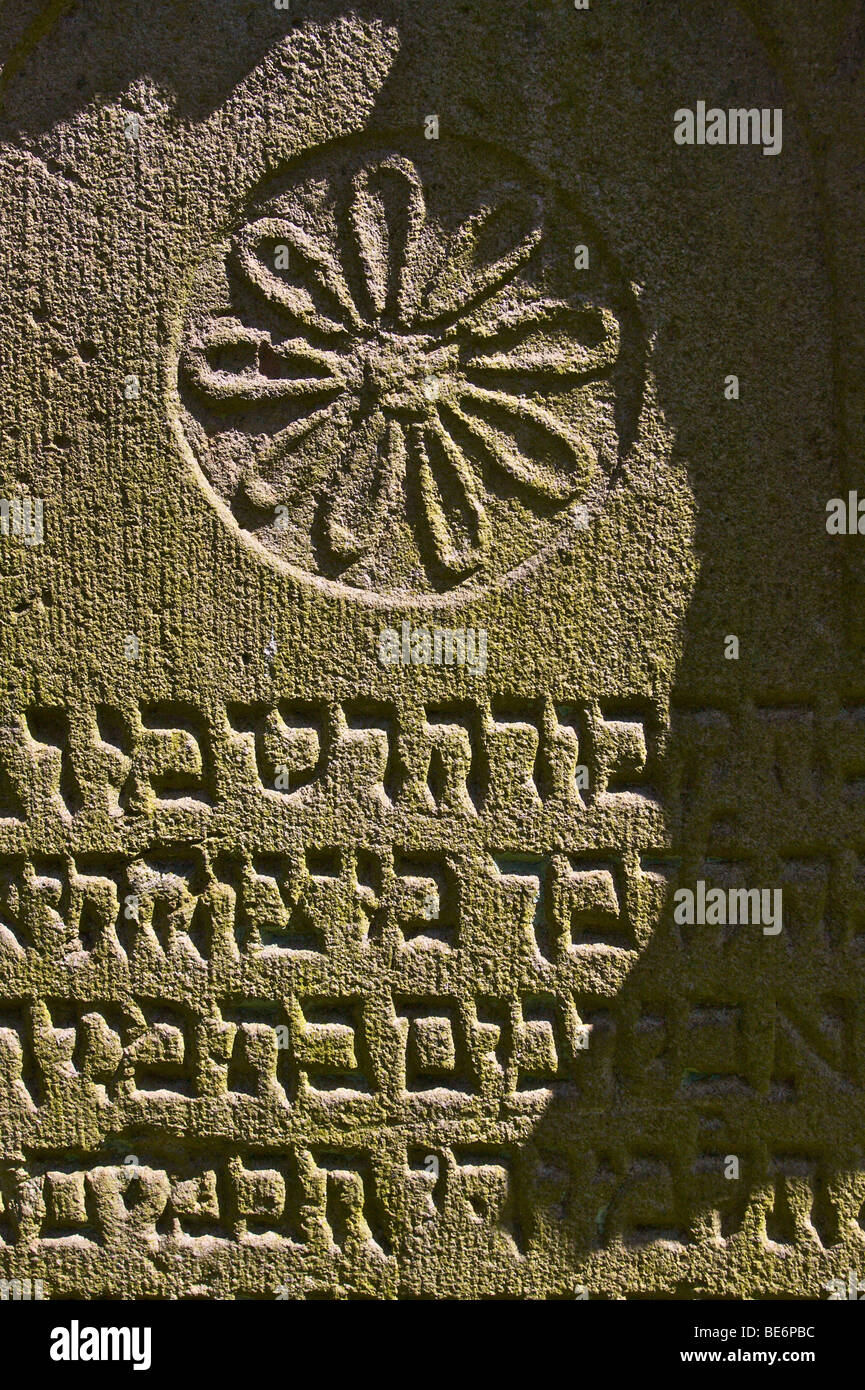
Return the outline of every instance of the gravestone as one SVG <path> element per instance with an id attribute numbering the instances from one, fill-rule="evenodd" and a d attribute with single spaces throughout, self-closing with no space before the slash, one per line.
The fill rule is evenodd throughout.
<path id="1" fill-rule="evenodd" d="M 0 18 L 0 432 L 3 641 L 0 734 L 0 1282 L 48 1298 L 825 1298 L 858 1267 L 862 1202 L 865 707 L 857 527 L 827 527 L 827 505 L 855 490 L 861 343 L 855 217 L 836 215 L 854 157 L 863 36 L 844 0 L 805 16 L 789 4 L 455 3 L 143 0 L 138 6 L 34 2 Z"/>

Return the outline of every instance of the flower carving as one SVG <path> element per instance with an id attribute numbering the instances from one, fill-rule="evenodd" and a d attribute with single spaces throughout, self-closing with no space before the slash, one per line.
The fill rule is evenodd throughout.
<path id="1" fill-rule="evenodd" d="M 519 511 L 545 518 L 586 495 L 600 473 L 597 449 L 570 402 L 611 374 L 619 353 L 619 320 L 609 308 L 550 291 L 536 269 L 543 256 L 545 225 L 543 199 L 510 183 L 482 193 L 470 211 L 449 229 L 430 216 L 418 168 L 408 157 L 390 154 L 359 163 L 347 180 L 339 218 L 313 217 L 308 206 L 281 199 L 247 221 L 226 246 L 223 277 L 232 290 L 218 308 L 210 304 L 186 328 L 178 372 L 187 403 L 202 420 L 195 450 L 209 477 L 248 527 L 269 528 L 267 543 L 278 550 L 280 535 L 306 528 L 317 572 L 368 587 L 378 582 L 385 555 L 415 551 L 403 569 L 440 591 L 490 571 L 497 524 L 510 525 Z"/>

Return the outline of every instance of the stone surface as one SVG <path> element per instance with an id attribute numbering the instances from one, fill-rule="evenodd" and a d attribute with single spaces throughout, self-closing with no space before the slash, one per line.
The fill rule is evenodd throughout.
<path id="1" fill-rule="evenodd" d="M 144 0 L 136 6 L 33 0 L 0 17 L 0 464 L 3 486 L 0 724 L 0 1290 L 40 1279 L 49 1298 L 819 1298 L 863 1263 L 865 682 L 861 675 L 862 539 L 827 534 L 826 503 L 856 487 L 862 448 L 861 17 L 851 0 L 803 10 L 789 0 L 470 4 Z M 697 105 L 783 112 L 783 147 L 676 144 L 673 113 Z M 781 891 L 782 920 L 677 921 L 681 889 Z"/>

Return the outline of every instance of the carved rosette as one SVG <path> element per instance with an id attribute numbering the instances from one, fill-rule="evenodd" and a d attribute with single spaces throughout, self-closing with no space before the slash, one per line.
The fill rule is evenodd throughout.
<path id="1" fill-rule="evenodd" d="M 400 152 L 348 153 L 284 175 L 255 199 L 246 219 L 203 260 L 196 275 L 178 348 L 179 432 L 208 483 L 244 532 L 277 558 L 325 583 L 340 582 L 360 591 L 431 596 L 472 589 L 510 571 L 543 548 L 565 524 L 586 525 L 586 504 L 601 499 L 621 444 L 616 379 L 622 368 L 623 336 L 612 279 L 595 245 L 596 271 L 575 270 L 568 247 L 583 231 L 544 185 L 481 158 L 443 179 Z"/>

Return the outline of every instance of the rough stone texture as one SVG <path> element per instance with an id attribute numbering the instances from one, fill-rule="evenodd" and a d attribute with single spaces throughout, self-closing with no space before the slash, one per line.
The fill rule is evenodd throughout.
<path id="1" fill-rule="evenodd" d="M 4 659 L 0 695 L 0 1279 L 42 1279 L 49 1298 L 563 1298 L 816 1297 L 863 1262 L 863 1004 L 865 720 L 861 539 L 827 536 L 825 503 L 856 484 L 863 440 L 862 15 L 853 0 L 804 7 L 789 0 L 633 0 L 386 3 L 149 0 L 21 2 L 0 15 L 0 460 L 5 497 L 44 500 L 44 540 L 1 536 Z M 676 146 L 672 113 L 695 104 L 784 109 L 783 151 Z M 676 924 L 671 894 L 698 882 L 783 889 L 783 931 Z M 382 664 L 380 634 L 407 625 L 423 658 L 423 631 L 486 633 L 486 660 Z"/>

